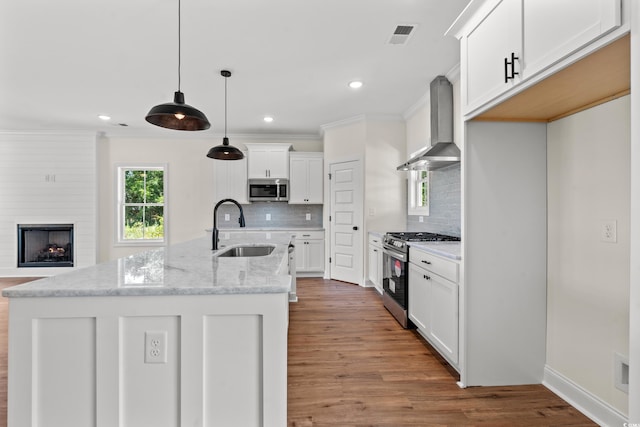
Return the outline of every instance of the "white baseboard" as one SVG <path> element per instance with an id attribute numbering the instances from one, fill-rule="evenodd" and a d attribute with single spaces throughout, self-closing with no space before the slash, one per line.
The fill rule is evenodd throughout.
<path id="1" fill-rule="evenodd" d="M 543 385 L 573 406 L 600 426 L 620 427 L 628 423 L 628 418 L 623 414 L 604 401 L 589 392 L 563 375 L 546 365 L 544 371 Z"/>

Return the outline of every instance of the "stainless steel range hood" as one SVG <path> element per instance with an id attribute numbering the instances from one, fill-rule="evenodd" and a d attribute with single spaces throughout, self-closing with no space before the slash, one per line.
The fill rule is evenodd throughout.
<path id="1" fill-rule="evenodd" d="M 435 170 L 461 162 L 460 161 L 460 150 L 453 141 L 453 89 L 452 85 L 445 76 L 438 76 L 430 83 L 431 131 L 431 146 L 410 159 L 405 163 L 397 167 L 397 170 Z"/>

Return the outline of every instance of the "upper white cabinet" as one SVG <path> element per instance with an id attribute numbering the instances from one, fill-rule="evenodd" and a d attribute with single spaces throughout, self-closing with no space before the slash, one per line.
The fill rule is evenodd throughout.
<path id="1" fill-rule="evenodd" d="M 560 2 L 553 0 L 487 0 L 475 9 L 475 13 L 465 11 L 449 31 L 461 40 L 461 61 L 463 114 L 468 115 L 499 96 L 533 77 L 621 25 L 621 0 L 565 0 Z"/>
<path id="2" fill-rule="evenodd" d="M 467 110 L 472 110 L 512 87 L 520 79 L 519 74 L 520 66 L 519 61 L 522 55 L 522 27 L 521 22 L 522 6 L 520 0 L 500 0 L 489 13 L 466 33 L 463 42 L 466 46 L 466 63 L 465 71 L 467 85 L 466 90 L 466 104 Z"/>
<path id="3" fill-rule="evenodd" d="M 242 204 L 249 203 L 247 195 L 247 157 L 245 152 L 245 158 L 238 160 L 231 161 L 225 160 L 213 160 L 214 164 L 214 182 L 215 200 L 218 201 L 223 199 L 230 198 L 235 200 Z"/>
<path id="4" fill-rule="evenodd" d="M 621 25 L 621 9 L 620 0 L 523 0 L 523 33 L 525 60 L 523 68 L 523 78 L 531 76 L 602 35 Z"/>
<path id="5" fill-rule="evenodd" d="M 289 179 L 289 151 L 292 144 L 277 144 L 265 143 L 263 144 L 245 144 L 249 151 L 248 156 L 248 178 L 274 178 Z"/>
<path id="6" fill-rule="evenodd" d="M 290 189 L 289 204 L 323 204 L 323 153 L 319 152 L 293 152 L 289 154 L 290 160 Z"/>

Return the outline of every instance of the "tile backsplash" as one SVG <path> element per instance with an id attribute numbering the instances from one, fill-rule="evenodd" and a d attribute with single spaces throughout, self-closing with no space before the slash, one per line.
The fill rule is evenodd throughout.
<path id="1" fill-rule="evenodd" d="M 283 202 L 255 202 L 250 204 L 242 205 L 243 210 L 247 227 L 259 227 L 261 228 L 268 227 L 281 228 L 279 227 L 302 228 L 322 228 L 323 218 L 323 205 L 304 205 L 290 204 Z M 235 205 L 228 203 L 221 206 L 218 211 L 218 226 L 220 229 L 225 228 L 236 228 L 239 226 L 238 221 L 239 214 L 238 209 Z M 225 221 L 225 214 L 229 214 L 229 221 Z M 268 214 L 271 220 L 266 220 Z M 308 214 L 310 219 L 306 220 Z"/>
<path id="2" fill-rule="evenodd" d="M 461 164 L 456 164 L 430 173 L 430 214 L 427 216 L 423 216 L 423 222 L 419 222 L 420 216 L 407 216 L 407 230 L 412 231 L 422 231 L 438 233 L 456 236 L 461 236 Z"/>

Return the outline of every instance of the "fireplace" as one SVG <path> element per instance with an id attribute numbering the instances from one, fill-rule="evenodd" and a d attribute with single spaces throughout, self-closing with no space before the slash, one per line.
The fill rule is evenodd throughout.
<path id="1" fill-rule="evenodd" d="M 18 267 L 73 267 L 74 264 L 73 237 L 74 228 L 73 224 L 20 224 L 18 227 Z"/>

